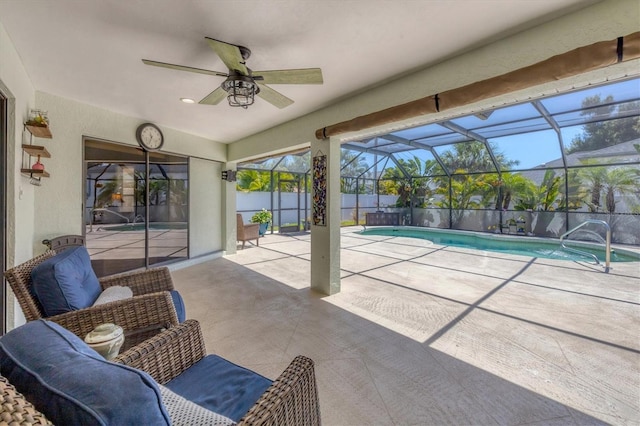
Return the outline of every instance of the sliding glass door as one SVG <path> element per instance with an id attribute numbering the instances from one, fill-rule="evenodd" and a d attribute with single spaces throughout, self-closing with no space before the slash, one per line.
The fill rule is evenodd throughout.
<path id="1" fill-rule="evenodd" d="M 149 161 L 149 225 L 148 254 L 149 264 L 156 264 L 178 259 L 188 258 L 188 240 L 187 236 L 188 214 L 188 165 L 187 158 L 159 153 L 151 153 Z"/>
<path id="2" fill-rule="evenodd" d="M 147 153 L 137 148 L 108 142 L 85 139 L 85 232 L 86 244 L 92 259 L 93 266 L 98 277 L 188 258 L 188 158 L 164 153 Z"/>

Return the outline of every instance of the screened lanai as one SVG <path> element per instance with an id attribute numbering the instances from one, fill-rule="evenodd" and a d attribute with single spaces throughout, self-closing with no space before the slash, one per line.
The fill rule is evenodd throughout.
<path id="1" fill-rule="evenodd" d="M 393 213 L 399 225 L 443 228 L 487 232 L 513 232 L 509 225 L 518 221 L 520 234 L 555 238 L 589 218 L 609 222 L 614 243 L 640 245 L 640 79 L 636 78 L 597 86 L 591 86 L 560 94 L 382 134 L 359 140 L 347 140 L 341 146 L 341 217 L 343 225 L 367 225 L 367 213 Z M 264 208 L 273 212 L 272 233 L 306 229 L 310 207 L 310 152 L 305 150 L 240 164 L 238 168 L 238 209 L 248 222 L 255 211 Z"/>

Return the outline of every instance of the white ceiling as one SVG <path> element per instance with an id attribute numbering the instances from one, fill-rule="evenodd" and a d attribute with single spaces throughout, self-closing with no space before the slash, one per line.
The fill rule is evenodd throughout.
<path id="1" fill-rule="evenodd" d="M 594 3 L 588 0 L 217 0 L 0 0 L 0 19 L 20 56 L 36 90 L 75 100 L 221 142 L 229 143 L 324 107 L 360 91 L 500 38 Z M 229 107 L 225 101 L 215 106 L 181 103 L 178 98 L 185 97 L 200 100 L 220 84 L 223 78 L 147 66 L 140 62 L 142 58 L 225 72 L 226 68 L 204 40 L 205 36 L 248 47 L 253 51 L 247 63 L 254 70 L 321 67 L 324 75 L 324 85 L 277 85 L 271 86 L 294 100 L 294 104 L 281 110 L 260 99 L 246 110 Z"/>

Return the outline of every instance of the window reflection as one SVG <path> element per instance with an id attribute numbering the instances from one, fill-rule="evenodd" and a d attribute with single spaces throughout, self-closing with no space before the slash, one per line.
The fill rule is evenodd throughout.
<path id="1" fill-rule="evenodd" d="M 147 252 L 149 265 L 188 258 L 187 228 L 188 222 L 188 175 L 187 158 L 157 153 L 150 156 L 149 202 L 147 206 L 146 187 L 146 160 L 144 152 L 133 147 L 100 141 L 85 140 L 86 175 L 85 224 L 85 239 L 97 276 L 105 276 L 147 266 Z M 148 226 L 148 239 L 146 231 Z"/>

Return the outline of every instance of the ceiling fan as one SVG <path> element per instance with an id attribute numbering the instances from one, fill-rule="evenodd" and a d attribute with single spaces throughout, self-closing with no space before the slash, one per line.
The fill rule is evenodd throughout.
<path id="1" fill-rule="evenodd" d="M 252 52 L 248 48 L 205 37 L 210 46 L 228 68 L 227 73 L 143 59 L 142 62 L 147 65 L 222 77 L 226 78 L 221 85 L 201 100 L 200 104 L 216 105 L 226 97 L 230 106 L 246 108 L 253 103 L 256 95 L 279 108 L 290 106 L 294 101 L 265 84 L 323 84 L 321 68 L 293 69 L 261 71 L 253 71 L 245 65 Z"/>

